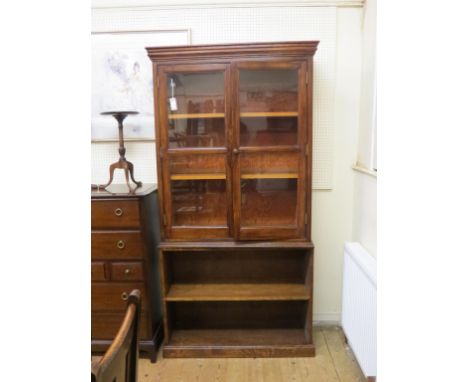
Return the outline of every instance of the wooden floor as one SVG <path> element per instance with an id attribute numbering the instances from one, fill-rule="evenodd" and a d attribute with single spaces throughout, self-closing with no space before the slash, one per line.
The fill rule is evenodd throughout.
<path id="1" fill-rule="evenodd" d="M 352 353 L 344 342 L 344 336 L 341 329 L 336 326 L 320 326 L 314 328 L 314 340 L 316 347 L 316 358 L 268 358 L 186 359 L 162 359 L 159 352 L 157 363 L 153 364 L 148 360 L 142 358 L 139 362 L 139 382 L 245 382 L 345 382 L 362 382 L 366 381 Z"/>

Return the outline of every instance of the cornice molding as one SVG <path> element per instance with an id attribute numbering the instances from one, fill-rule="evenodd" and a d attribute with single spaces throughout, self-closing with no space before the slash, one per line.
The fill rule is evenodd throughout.
<path id="1" fill-rule="evenodd" d="M 313 56 L 320 41 L 293 41 L 295 42 L 271 43 L 249 43 L 205 45 L 178 46 L 166 47 L 150 47 L 146 48 L 148 55 L 152 61 L 161 62 L 168 60 L 181 60 L 188 57 L 205 59 L 215 57 L 215 58 L 232 57 L 240 54 L 244 56 L 247 55 L 256 56 L 266 54 L 284 56 L 297 56 L 304 55 Z"/>
<path id="2" fill-rule="evenodd" d="M 363 7 L 365 0 L 303 0 L 296 1 L 274 0 L 255 0 L 250 2 L 243 0 L 151 0 L 91 0 L 91 6 L 93 10 L 122 8 L 133 9 L 172 9 L 177 8 L 182 9 L 205 8 L 231 8 L 235 7 L 240 8 L 273 7 Z"/>

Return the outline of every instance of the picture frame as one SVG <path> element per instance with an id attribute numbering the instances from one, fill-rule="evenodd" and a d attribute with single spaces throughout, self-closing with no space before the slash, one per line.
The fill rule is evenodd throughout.
<path id="1" fill-rule="evenodd" d="M 115 121 L 107 116 L 102 116 L 101 112 L 114 111 L 139 111 L 138 115 L 128 118 L 125 122 L 125 141 L 154 141 L 154 119 L 152 65 L 145 48 L 157 46 L 191 45 L 190 29 L 173 29 L 169 30 L 100 31 L 91 33 L 92 56 L 91 63 L 92 87 L 91 124 L 91 142 L 111 142 L 118 141 L 118 131 L 115 126 Z"/>

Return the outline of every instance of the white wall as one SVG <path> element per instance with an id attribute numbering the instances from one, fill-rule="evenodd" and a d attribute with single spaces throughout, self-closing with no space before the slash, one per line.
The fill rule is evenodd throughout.
<path id="1" fill-rule="evenodd" d="M 312 197 L 312 237 L 316 246 L 315 253 L 315 283 L 314 306 L 315 310 L 314 319 L 320 321 L 339 321 L 341 316 L 342 273 L 344 243 L 352 238 L 353 182 L 354 174 L 352 168 L 357 152 L 359 109 L 361 50 L 361 8 L 338 8 L 337 13 L 337 57 L 336 68 L 337 74 L 335 94 L 335 120 L 333 176 L 333 189 L 329 191 L 314 191 Z"/>
<path id="2" fill-rule="evenodd" d="M 322 167 L 329 169 L 330 183 L 329 189 L 314 190 L 312 197 L 312 235 L 315 246 L 314 320 L 339 322 L 341 310 L 342 265 L 344 241 L 353 240 L 354 176 L 352 166 L 356 160 L 358 143 L 360 99 L 362 10 L 361 1 L 319 1 L 312 0 L 297 2 L 262 2 L 260 11 L 253 3 L 228 7 L 220 5 L 220 1 L 212 0 L 216 5 L 204 5 L 202 10 L 188 6 L 165 6 L 133 9 L 117 8 L 93 8 L 93 29 L 98 19 L 101 28 L 121 22 L 138 29 L 145 28 L 148 18 L 145 12 L 151 12 L 151 21 L 164 29 L 185 27 L 191 29 L 193 44 L 224 42 L 259 41 L 277 41 L 317 39 L 326 32 L 328 40 L 333 34 L 334 60 L 327 65 L 332 68 L 331 89 L 334 96 L 331 103 L 314 105 L 314 111 L 317 115 L 317 109 L 325 110 L 331 125 L 324 149 L 330 150 L 329 163 Z M 127 158 L 132 161 L 132 153 L 143 152 L 148 153 L 137 166 L 154 166 L 154 151 L 151 143 L 144 143 L 138 146 L 128 145 Z M 100 160 L 99 155 L 93 154 L 93 175 L 109 164 Z M 256 14 L 257 23 L 246 25 L 246 18 Z M 99 0 L 94 5 L 109 5 L 111 1 Z M 94 144 L 93 153 L 98 152 L 101 144 Z M 211 27 L 208 32 L 203 24 L 209 22 Z M 225 15 L 229 15 L 229 23 L 225 22 Z M 337 4 L 353 5 L 336 7 Z M 246 27 L 253 29 L 246 31 Z"/>
<path id="3" fill-rule="evenodd" d="M 373 256 L 377 256 L 376 219 L 377 177 L 376 173 L 373 169 L 374 165 L 374 144 L 375 102 L 376 38 L 376 0 L 367 0 L 363 12 L 362 43 L 362 72 L 359 126 L 359 140 L 357 160 L 358 167 L 366 171 L 354 171 L 354 193 L 353 232 L 353 240 L 361 243 Z"/>

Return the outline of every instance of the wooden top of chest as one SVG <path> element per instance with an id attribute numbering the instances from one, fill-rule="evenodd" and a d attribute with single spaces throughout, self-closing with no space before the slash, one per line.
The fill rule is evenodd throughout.
<path id="1" fill-rule="evenodd" d="M 93 189 L 91 191 L 91 199 L 106 199 L 114 197 L 117 198 L 129 198 L 142 197 L 147 195 L 157 190 L 157 185 L 148 183 L 137 189 L 135 192 L 131 193 L 128 188 L 126 184 L 115 184 L 111 185 L 105 189 L 101 189 L 97 190 Z"/>

